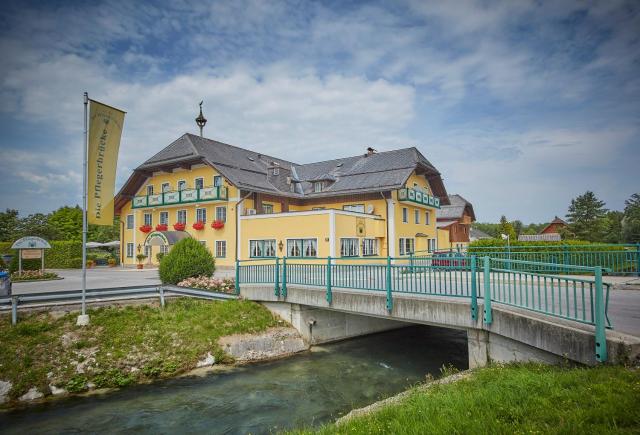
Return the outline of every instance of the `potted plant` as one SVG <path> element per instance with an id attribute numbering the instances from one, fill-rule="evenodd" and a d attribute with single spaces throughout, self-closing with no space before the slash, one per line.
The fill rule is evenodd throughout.
<path id="1" fill-rule="evenodd" d="M 168 225 L 166 224 L 159 224 L 155 226 L 156 231 L 167 231 L 168 227 Z"/>
<path id="2" fill-rule="evenodd" d="M 143 226 L 139 227 L 139 230 L 144 233 L 149 233 L 152 229 L 153 228 L 149 225 L 141 225 Z"/>
<path id="3" fill-rule="evenodd" d="M 200 221 L 198 221 L 193 224 L 193 229 L 198 230 L 203 230 L 204 228 L 204 223 Z"/>
<path id="4" fill-rule="evenodd" d="M 112 256 L 113 257 L 109 257 L 107 261 L 108 261 L 109 268 L 110 267 L 115 267 L 117 263 L 116 258 Z"/>
<path id="5" fill-rule="evenodd" d="M 185 227 L 185 224 L 180 222 L 178 222 L 173 225 L 174 229 L 174 230 L 179 231 L 184 231 Z"/>
<path id="6" fill-rule="evenodd" d="M 219 220 L 216 220 L 212 222 L 211 227 L 217 230 L 222 229 L 224 226 L 224 222 Z"/>
<path id="7" fill-rule="evenodd" d="M 136 258 L 138 262 L 137 267 L 137 269 L 143 269 L 143 264 L 144 260 L 148 257 L 144 254 L 142 253 L 138 253 L 140 254 L 137 254 Z"/>

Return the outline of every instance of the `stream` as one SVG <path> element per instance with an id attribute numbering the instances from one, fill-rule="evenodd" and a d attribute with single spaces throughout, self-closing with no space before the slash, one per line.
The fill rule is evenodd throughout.
<path id="1" fill-rule="evenodd" d="M 85 397 L 73 397 L 0 413 L 0 427 L 3 434 L 60 433 L 180 433 L 253 434 L 273 433 L 288 429 L 317 426 L 334 420 L 350 411 L 398 393 L 425 379 L 425 375 L 440 376 L 440 368 L 445 364 L 462 369 L 468 368 L 466 332 L 422 326 L 414 326 L 397 330 L 315 347 L 311 351 L 281 360 L 247 365 L 201 376 L 190 376 L 161 381 L 152 384 L 135 386 L 107 394 Z"/>

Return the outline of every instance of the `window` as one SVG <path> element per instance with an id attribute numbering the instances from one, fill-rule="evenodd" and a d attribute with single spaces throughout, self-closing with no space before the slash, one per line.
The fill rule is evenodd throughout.
<path id="1" fill-rule="evenodd" d="M 276 239 L 269 239 L 267 240 L 250 240 L 250 257 L 254 258 L 269 257 L 276 257 Z"/>
<path id="2" fill-rule="evenodd" d="M 434 252 L 436 249 L 436 239 L 428 239 L 428 251 L 430 252 Z"/>
<path id="3" fill-rule="evenodd" d="M 356 238 L 341 238 L 341 257 L 355 257 L 359 255 L 358 248 L 359 244 L 359 240 Z"/>
<path id="4" fill-rule="evenodd" d="M 273 213 L 273 206 L 274 205 L 270 204 L 263 203 L 263 211 L 265 214 L 269 214 Z"/>
<path id="5" fill-rule="evenodd" d="M 348 211 L 363 213 L 365 212 L 365 208 L 364 204 L 353 204 L 351 205 L 345 205 L 343 206 L 343 210 Z"/>
<path id="6" fill-rule="evenodd" d="M 403 207 L 402 210 L 402 219 L 403 223 L 408 223 L 408 209 L 405 207 Z"/>
<path id="7" fill-rule="evenodd" d="M 160 248 L 160 252 L 163 254 L 167 254 L 169 250 L 168 247 L 169 249 L 168 245 L 161 245 Z"/>
<path id="8" fill-rule="evenodd" d="M 226 241 L 217 241 L 215 242 L 216 248 L 216 257 L 219 258 L 225 258 L 226 256 Z"/>
<path id="9" fill-rule="evenodd" d="M 147 185 L 146 189 L 147 193 L 147 195 L 152 195 L 154 194 L 154 190 L 153 185 Z"/>
<path id="10" fill-rule="evenodd" d="M 204 223 L 206 223 L 206 208 L 197 208 L 196 211 L 196 221 Z"/>
<path id="11" fill-rule="evenodd" d="M 429 211 L 426 211 L 425 214 L 425 225 L 430 225 L 430 215 Z"/>
<path id="12" fill-rule="evenodd" d="M 177 213 L 177 222 L 179 223 L 186 224 L 187 218 L 187 211 L 185 210 L 178 210 Z"/>
<path id="13" fill-rule="evenodd" d="M 152 214 L 150 213 L 144 213 L 144 225 L 152 226 Z"/>
<path id="14" fill-rule="evenodd" d="M 168 212 L 164 211 L 159 213 L 159 223 L 162 225 L 168 225 Z"/>
<path id="15" fill-rule="evenodd" d="M 400 255 L 408 255 L 414 252 L 414 250 L 415 242 L 413 238 L 400 238 L 399 241 L 399 251 Z"/>
<path id="16" fill-rule="evenodd" d="M 366 238 L 362 240 L 362 255 L 365 256 L 371 256 L 378 255 L 378 246 L 377 239 L 373 238 L 369 238 L 369 239 Z"/>
<path id="17" fill-rule="evenodd" d="M 146 257 L 146 258 L 150 260 L 152 253 L 152 247 L 148 245 L 145 245 L 144 248 L 144 254 Z"/>
<path id="18" fill-rule="evenodd" d="M 134 217 L 132 214 L 128 214 L 126 220 L 126 228 L 129 229 L 133 229 L 134 227 Z"/>
<path id="19" fill-rule="evenodd" d="M 226 212 L 227 210 L 225 206 L 219 206 L 221 207 L 216 207 L 216 219 L 217 221 L 226 222 Z"/>
<path id="20" fill-rule="evenodd" d="M 414 210 L 415 224 L 419 224 L 420 222 L 420 211 L 418 210 Z"/>
<path id="21" fill-rule="evenodd" d="M 177 184 L 178 191 L 181 191 L 186 189 L 186 181 L 184 180 L 179 180 Z"/>
<path id="22" fill-rule="evenodd" d="M 317 257 L 317 239 L 288 239 L 287 242 L 287 255 L 290 257 Z"/>
<path id="23" fill-rule="evenodd" d="M 161 188 L 161 189 L 163 193 L 171 191 L 170 190 L 170 183 L 166 182 L 168 183 L 162 183 Z"/>
<path id="24" fill-rule="evenodd" d="M 132 243 L 127 243 L 126 248 L 126 254 L 127 258 L 133 258 L 134 252 L 134 244 Z"/>
<path id="25" fill-rule="evenodd" d="M 204 186 L 204 179 L 201 177 L 194 179 L 194 184 L 196 189 L 202 189 Z"/>
<path id="26" fill-rule="evenodd" d="M 217 186 L 222 186 L 222 176 L 218 175 L 215 175 L 213 179 L 214 186 L 219 187 Z"/>
<path id="27" fill-rule="evenodd" d="M 322 192 L 323 188 L 323 182 L 319 181 L 321 182 L 314 182 L 314 192 L 319 193 L 317 192 Z"/>

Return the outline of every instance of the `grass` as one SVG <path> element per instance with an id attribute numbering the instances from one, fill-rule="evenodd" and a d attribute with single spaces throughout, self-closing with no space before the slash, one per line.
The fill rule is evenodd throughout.
<path id="1" fill-rule="evenodd" d="M 323 434 L 508 434 L 541 433 L 545 434 L 640 433 L 640 374 L 638 370 L 615 366 L 606 366 L 594 368 L 566 368 L 529 364 L 519 365 L 496 366 L 476 371 L 469 379 L 446 385 L 435 385 L 425 390 L 416 389 L 408 398 L 397 404 L 387 406 L 378 412 L 353 419 L 339 426 L 331 424 L 322 427 L 316 432 Z M 298 433 L 317 433 L 304 431 Z"/>
<path id="2" fill-rule="evenodd" d="M 161 377 L 168 377 L 191 369 L 210 351 L 218 363 L 231 363 L 232 361 L 217 344 L 218 337 L 239 333 L 257 333 L 279 323 L 265 307 L 256 303 L 241 300 L 219 301 L 207 301 L 185 298 L 168 301 L 166 308 L 145 305 L 118 307 L 107 307 L 89 310 L 91 325 L 87 327 L 76 327 L 77 312 L 56 318 L 46 312 L 21 314 L 17 326 L 11 327 L 9 315 L 0 316 L 0 381 L 11 381 L 13 385 L 9 395 L 13 400 L 35 386 L 41 392 L 48 394 L 50 384 L 75 392 L 86 391 L 89 381 L 97 387 L 120 387 Z"/>

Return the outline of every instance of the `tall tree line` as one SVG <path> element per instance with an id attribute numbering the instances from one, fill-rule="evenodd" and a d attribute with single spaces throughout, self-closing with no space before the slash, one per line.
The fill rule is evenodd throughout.
<path id="1" fill-rule="evenodd" d="M 20 218 L 19 211 L 12 209 L 8 209 L 4 212 L 0 212 L 0 241 L 14 241 L 21 237 L 28 236 L 37 236 L 49 240 L 73 240 L 78 241 L 82 240 L 82 209 L 78 206 L 73 207 L 64 206 L 49 214 L 36 213 Z M 103 226 L 89 225 L 87 239 L 88 241 L 107 242 L 119 239 L 119 222 L 116 217 L 113 225 L 109 227 Z"/>

